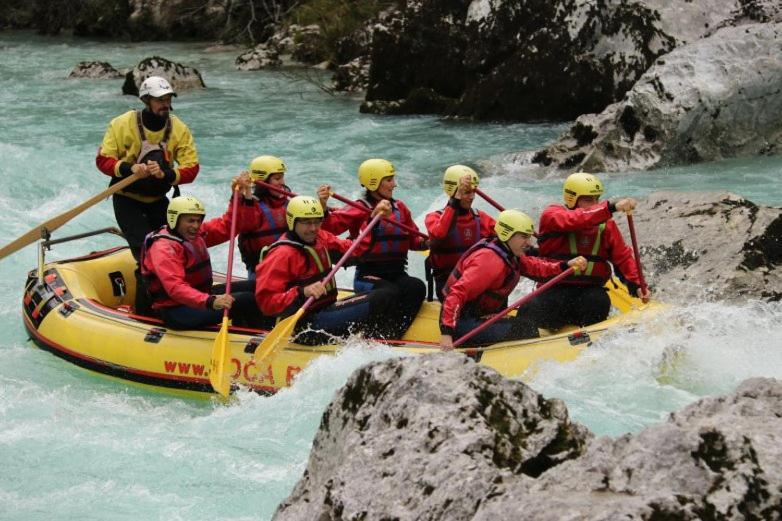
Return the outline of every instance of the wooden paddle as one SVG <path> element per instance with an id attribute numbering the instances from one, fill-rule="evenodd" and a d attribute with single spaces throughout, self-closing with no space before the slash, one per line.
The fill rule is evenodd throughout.
<path id="1" fill-rule="evenodd" d="M 506 209 L 490 197 L 484 192 L 477 187 L 474 188 L 476 193 L 491 205 L 495 207 L 498 211 L 503 211 Z"/>
<path id="2" fill-rule="evenodd" d="M 255 352 L 255 360 L 256 364 L 260 364 L 268 358 L 273 358 L 284 344 L 283 340 L 289 339 L 298 321 L 309 307 L 316 300 L 312 295 L 296 313 L 279 322 L 267 335 Z M 379 213 L 370 222 L 359 234 L 353 241 L 351 245 L 322 281 L 323 284 L 327 284 L 350 257 L 353 252 L 365 236 L 367 236 L 382 217 Z"/>
<path id="3" fill-rule="evenodd" d="M 640 255 L 632 213 L 627 213 L 628 226 L 630 233 L 632 245 L 640 282 L 642 293 L 645 295 L 647 291 L 648 287 L 644 278 L 641 264 Z"/>
<path id="4" fill-rule="evenodd" d="M 508 314 L 511 310 L 516 309 L 536 296 L 542 293 L 565 278 L 573 274 L 574 268 L 570 267 L 532 292 L 518 299 L 505 309 L 495 315 L 490 319 L 468 332 L 453 343 L 453 347 L 456 348 L 467 340 L 496 322 Z"/>
<path id="5" fill-rule="evenodd" d="M 133 174 L 115 184 L 72 209 L 58 215 L 33 228 L 20 237 L 0 249 L 0 259 L 1 259 L 34 242 L 42 238 L 43 233 L 47 232 L 50 233 L 66 223 L 90 207 L 118 191 L 126 187 L 139 179 L 138 174 Z"/>
<path id="6" fill-rule="evenodd" d="M 228 331 L 229 309 L 225 308 L 223 314 L 221 328 L 215 340 L 211 354 L 209 380 L 214 390 L 222 396 L 226 397 L 230 394 L 231 382 L 226 370 L 230 362 L 231 353 L 228 347 Z M 233 257 L 236 232 L 236 226 L 238 207 L 238 203 L 240 196 L 238 186 L 234 191 L 232 203 L 232 215 L 229 244 L 228 263 L 226 273 L 226 294 L 230 294 L 233 264 Z"/>
<path id="7" fill-rule="evenodd" d="M 391 223 L 400 228 L 413 234 L 418 235 L 428 240 L 428 235 L 412 227 L 386 217 L 382 217 L 384 221 Z M 344 203 L 370 214 L 371 210 L 356 202 L 332 192 L 330 195 L 336 199 Z M 287 197 L 295 197 L 297 194 L 280 188 L 263 181 L 256 181 L 256 184 L 277 192 L 286 196 Z"/>

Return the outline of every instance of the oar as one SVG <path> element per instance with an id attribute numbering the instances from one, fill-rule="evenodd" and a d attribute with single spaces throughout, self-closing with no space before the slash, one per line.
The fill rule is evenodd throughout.
<path id="1" fill-rule="evenodd" d="M 456 348 L 470 338 L 482 331 L 508 314 L 512 310 L 517 308 L 536 296 L 542 293 L 565 278 L 573 274 L 574 268 L 570 267 L 532 292 L 518 299 L 505 309 L 494 316 L 479 326 L 468 332 L 453 343 L 453 347 Z"/>
<path id="2" fill-rule="evenodd" d="M 111 186 L 107 189 L 84 202 L 74 208 L 52 218 L 33 228 L 20 237 L 0 249 L 0 259 L 1 259 L 34 242 L 42 238 L 42 233 L 46 230 L 49 234 L 87 209 L 109 196 L 133 183 L 139 178 L 137 174 L 132 174 L 118 183 Z"/>
<path id="3" fill-rule="evenodd" d="M 291 335 L 298 321 L 309 307 L 316 300 L 312 295 L 296 313 L 279 322 L 267 335 L 255 352 L 255 362 L 259 364 L 268 358 L 273 358 L 277 352 L 284 344 L 283 340 L 288 339 Z M 381 218 L 381 214 L 377 214 L 370 222 L 359 234 L 353 241 L 351 245 L 345 253 L 321 282 L 326 285 L 335 275 L 336 273 L 349 258 L 362 240 L 374 227 Z"/>
<path id="4" fill-rule="evenodd" d="M 484 192 L 477 187 L 474 188 L 476 193 L 491 205 L 495 207 L 498 211 L 503 211 L 506 209 L 490 197 Z"/>
<path id="5" fill-rule="evenodd" d="M 226 370 L 230 362 L 230 351 L 228 347 L 228 322 L 229 310 L 225 308 L 223 314 L 221 328 L 215 339 L 211 355 L 209 379 L 214 390 L 224 397 L 228 396 L 230 392 L 231 382 Z M 239 195 L 239 187 L 234 190 L 232 205 L 232 215 L 229 244 L 228 263 L 226 273 L 226 294 L 231 294 L 231 286 L 234 246 L 236 234 L 236 226 Z"/>
<path id="6" fill-rule="evenodd" d="M 630 232 L 631 240 L 640 281 L 640 284 L 643 294 L 646 294 L 648 288 L 643 275 L 642 267 L 640 255 L 632 213 L 627 213 L 628 227 Z"/>
<path id="7" fill-rule="evenodd" d="M 401 229 L 428 239 L 428 235 L 412 227 L 391 219 L 387 217 L 383 217 L 383 220 L 393 224 Z M 356 202 L 335 193 L 329 194 L 336 199 L 344 203 L 366 212 L 367 213 L 371 213 L 371 210 Z M 295 197 L 297 194 L 280 188 L 263 181 L 256 181 L 256 184 L 264 187 L 284 195 L 287 197 Z"/>

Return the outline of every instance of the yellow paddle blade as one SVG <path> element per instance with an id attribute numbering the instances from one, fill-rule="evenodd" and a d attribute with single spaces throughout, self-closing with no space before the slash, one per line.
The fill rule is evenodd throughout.
<path id="1" fill-rule="evenodd" d="M 306 310 L 302 307 L 294 314 L 278 323 L 267 335 L 263 341 L 255 351 L 255 362 L 258 364 L 264 361 L 268 358 L 273 358 L 290 337 L 298 321 Z"/>
<path id="2" fill-rule="evenodd" d="M 216 392 L 225 397 L 229 396 L 231 384 L 230 378 L 225 369 L 230 365 L 230 351 L 228 348 L 228 317 L 224 316 L 222 322 L 221 328 L 215 340 L 211 355 L 209 378 L 212 386 Z"/>
<path id="3" fill-rule="evenodd" d="M 428 250 L 421 250 L 415 252 L 425 257 L 428 257 L 430 253 L 430 251 Z"/>

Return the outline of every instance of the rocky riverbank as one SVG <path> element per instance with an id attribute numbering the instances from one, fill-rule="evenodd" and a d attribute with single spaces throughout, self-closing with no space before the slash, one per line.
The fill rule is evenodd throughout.
<path id="1" fill-rule="evenodd" d="M 520 381 L 508 380 L 458 354 L 439 354 L 373 363 L 355 372 L 324 413 L 304 475 L 274 516 L 274 520 L 327 519 L 467 520 L 656 519 L 777 519 L 782 508 L 782 472 L 778 466 L 782 425 L 782 383 L 774 379 L 748 379 L 731 395 L 703 399 L 635 435 L 595 438 L 585 427 L 570 420 L 566 406 L 559 400 L 545 398 Z"/>

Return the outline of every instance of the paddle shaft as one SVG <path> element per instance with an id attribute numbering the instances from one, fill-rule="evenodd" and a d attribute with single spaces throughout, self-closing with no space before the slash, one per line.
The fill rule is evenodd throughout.
<path id="1" fill-rule="evenodd" d="M 474 189 L 476 193 L 491 205 L 495 207 L 498 211 L 503 211 L 506 209 L 490 197 L 480 189 L 476 187 Z"/>
<path id="2" fill-rule="evenodd" d="M 228 259 L 228 263 L 226 271 L 226 294 L 230 294 L 231 290 L 234 250 L 236 234 L 236 224 L 240 194 L 238 188 L 233 193 L 231 214 L 232 216 L 230 232 Z M 224 316 L 228 316 L 229 309 L 225 308 L 224 311 Z"/>
<path id="3" fill-rule="evenodd" d="M 421 236 L 423 238 L 428 239 L 428 235 L 412 227 L 383 216 L 382 220 L 391 223 L 400 228 L 413 234 Z M 338 194 L 332 193 L 331 196 L 340 201 L 346 204 L 366 212 L 370 214 L 371 210 L 356 202 L 342 196 Z M 280 188 L 263 181 L 257 181 L 255 183 L 284 195 L 287 197 L 295 197 L 297 194 Z"/>
<path id="4" fill-rule="evenodd" d="M 519 307 L 545 291 L 565 278 L 574 273 L 574 267 L 569 268 L 547 282 L 532 292 L 518 299 L 505 309 L 494 316 L 479 326 L 468 332 L 453 343 L 453 348 L 457 347 L 473 336 L 487 328 L 508 314 L 512 310 Z"/>
<path id="5" fill-rule="evenodd" d="M 382 217 L 379 213 L 370 222 L 353 241 L 351 245 L 336 264 L 332 268 L 330 272 L 322 279 L 321 283 L 325 285 L 335 276 L 337 272 L 345 263 L 350 257 L 353 252 L 358 246 L 361 241 L 377 223 Z M 316 300 L 314 296 L 310 296 L 301 309 L 306 310 Z"/>
<path id="6" fill-rule="evenodd" d="M 133 174 L 115 184 L 72 209 L 62 213 L 33 228 L 23 235 L 0 249 L 0 259 L 1 259 L 34 242 L 41 239 L 44 231 L 50 233 L 69 221 L 87 209 L 109 196 L 126 187 L 139 179 L 138 174 Z"/>
<path id="7" fill-rule="evenodd" d="M 630 233 L 632 245 L 639 277 L 640 284 L 643 294 L 646 294 L 648 288 L 643 274 L 639 248 L 638 246 L 633 217 L 631 213 L 627 213 L 628 226 Z"/>

